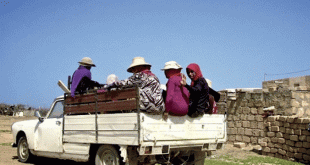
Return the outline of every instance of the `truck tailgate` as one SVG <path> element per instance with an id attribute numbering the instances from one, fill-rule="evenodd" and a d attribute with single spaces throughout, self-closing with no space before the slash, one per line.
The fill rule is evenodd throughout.
<path id="1" fill-rule="evenodd" d="M 211 114 L 213 115 L 206 114 L 202 117 L 196 118 L 191 118 L 187 116 L 169 116 L 168 120 L 164 121 L 161 115 L 152 115 L 141 113 L 140 118 L 141 118 L 140 123 L 141 131 L 140 140 L 147 145 L 151 144 L 147 142 L 152 142 L 173 145 L 171 144 L 177 145 L 192 144 L 196 143 L 197 144 L 211 143 L 226 142 L 226 128 L 225 115 L 219 114 Z"/>

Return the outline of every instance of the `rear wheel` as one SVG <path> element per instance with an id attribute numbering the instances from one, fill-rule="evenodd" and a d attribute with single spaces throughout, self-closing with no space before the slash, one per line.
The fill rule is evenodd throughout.
<path id="1" fill-rule="evenodd" d="M 111 145 L 103 145 L 98 148 L 95 159 L 95 165 L 120 165 L 120 156 L 117 150 Z"/>
<path id="2" fill-rule="evenodd" d="M 30 153 L 28 144 L 27 139 L 25 136 L 23 136 L 19 139 L 17 149 L 17 153 L 19 161 L 25 163 L 30 161 L 33 156 L 31 153 Z"/>

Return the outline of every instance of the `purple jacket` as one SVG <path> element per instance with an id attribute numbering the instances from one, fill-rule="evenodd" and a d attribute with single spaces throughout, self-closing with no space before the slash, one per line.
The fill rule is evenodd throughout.
<path id="1" fill-rule="evenodd" d="M 181 86 L 180 82 L 182 78 L 180 77 L 182 76 L 174 76 L 170 78 L 169 79 L 166 85 L 167 87 L 167 93 L 165 105 L 166 109 L 166 113 L 167 111 L 170 115 L 179 116 L 183 116 L 187 114 L 188 113 L 189 99 L 189 91 L 183 86 Z"/>
<path id="2" fill-rule="evenodd" d="M 76 89 L 80 82 L 83 77 L 89 77 L 87 78 L 91 79 L 91 74 L 90 70 L 86 69 L 84 66 L 80 65 L 78 69 L 73 73 L 72 80 L 71 92 L 71 96 L 73 97 L 75 96 L 74 92 L 75 94 Z"/>

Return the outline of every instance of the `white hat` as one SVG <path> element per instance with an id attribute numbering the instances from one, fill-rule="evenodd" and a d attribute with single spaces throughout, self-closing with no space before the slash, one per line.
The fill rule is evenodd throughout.
<path id="1" fill-rule="evenodd" d="M 107 79 L 106 84 L 113 84 L 111 83 L 115 82 L 119 81 L 117 76 L 114 74 L 112 74 L 108 76 Z"/>
<path id="2" fill-rule="evenodd" d="M 161 70 L 176 69 L 182 69 L 181 64 L 180 66 L 177 62 L 173 61 L 170 61 L 165 63 L 165 67 L 162 69 Z"/>
<path id="3" fill-rule="evenodd" d="M 77 62 L 81 64 L 79 65 L 86 66 L 91 66 L 96 67 L 96 66 L 93 62 L 91 58 L 87 57 L 83 57 L 85 58 L 81 58 L 83 59 L 79 62 Z"/>
<path id="4" fill-rule="evenodd" d="M 209 87 L 212 87 L 212 81 L 206 78 L 205 77 L 206 82 L 207 82 Z"/>
<path id="5" fill-rule="evenodd" d="M 127 70 L 127 71 L 132 73 L 132 68 L 138 66 L 147 65 L 148 66 L 152 66 L 150 64 L 146 63 L 144 58 L 142 57 L 135 57 L 134 59 L 133 57 L 132 63 Z"/>

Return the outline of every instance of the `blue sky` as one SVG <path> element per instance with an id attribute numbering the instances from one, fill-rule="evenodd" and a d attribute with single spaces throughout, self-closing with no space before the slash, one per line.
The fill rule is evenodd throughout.
<path id="1" fill-rule="evenodd" d="M 210 79 L 215 90 L 220 90 L 228 88 L 261 88 L 265 72 L 267 80 L 309 75 L 310 63 L 310 0 L 256 0 L 250 1 L 220 0 L 216 1 L 198 0 L 179 0 L 175 1 L 167 0 L 113 0 L 109 1 L 83 0 L 66 1 L 60 0 L 47 1 L 33 0 L 0 0 L 0 92 L 0 103 L 17 104 L 24 104 L 35 107 L 48 107 L 55 97 L 64 94 L 57 84 L 60 79 L 67 85 L 67 77 L 77 69 L 79 61 L 84 57 L 91 57 L 97 66 L 91 69 L 93 79 L 104 84 L 109 74 L 115 74 L 122 80 L 132 75 L 126 72 L 134 57 L 140 56 L 145 58 L 146 62 L 152 64 L 152 72 L 157 75 L 163 85 L 168 81 L 160 69 L 164 67 L 165 62 L 176 61 L 184 68 L 191 63 L 197 63 L 201 68 L 204 77 Z M 297 74 L 285 74 L 284 73 L 303 71 L 308 70 Z M 278 76 L 271 74 L 284 74 Z"/>

